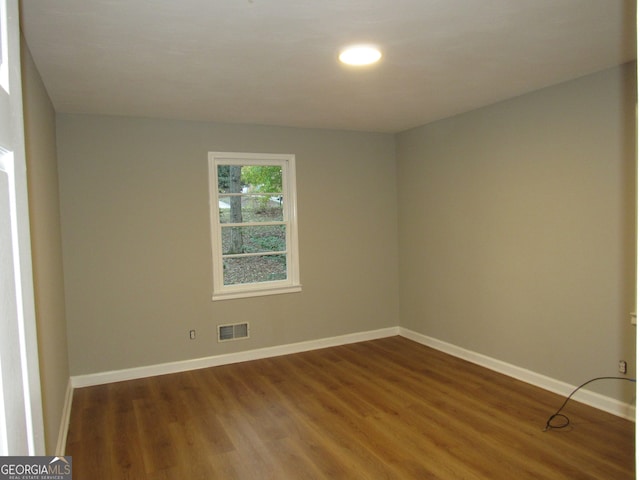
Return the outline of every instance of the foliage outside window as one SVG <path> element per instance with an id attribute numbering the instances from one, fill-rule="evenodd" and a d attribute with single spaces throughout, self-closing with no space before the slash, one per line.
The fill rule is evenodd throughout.
<path id="1" fill-rule="evenodd" d="M 210 191 L 213 257 L 213 300 L 300 291 L 298 262 L 295 175 L 295 155 L 210 152 L 209 157 Z"/>

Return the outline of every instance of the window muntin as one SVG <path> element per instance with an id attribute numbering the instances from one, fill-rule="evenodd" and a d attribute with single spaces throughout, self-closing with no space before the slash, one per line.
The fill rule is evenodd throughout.
<path id="1" fill-rule="evenodd" d="M 297 237 L 297 212 L 295 198 L 295 155 L 214 152 L 209 153 L 213 261 L 213 300 L 300 291 Z"/>

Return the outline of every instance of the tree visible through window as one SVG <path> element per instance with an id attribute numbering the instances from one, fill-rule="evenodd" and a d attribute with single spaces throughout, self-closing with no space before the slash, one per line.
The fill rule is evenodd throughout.
<path id="1" fill-rule="evenodd" d="M 295 199 L 295 168 L 293 155 L 210 153 L 210 163 L 214 266 L 214 297 L 234 297 L 299 290 L 297 255 L 297 233 Z"/>

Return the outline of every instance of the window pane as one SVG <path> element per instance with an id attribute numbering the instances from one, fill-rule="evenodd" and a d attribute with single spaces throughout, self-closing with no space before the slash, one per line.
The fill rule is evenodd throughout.
<path id="1" fill-rule="evenodd" d="M 276 195 L 282 193 L 282 167 L 275 165 L 260 166 L 256 165 L 218 165 L 217 176 L 218 174 L 218 192 L 223 194 L 226 193 L 268 193 Z"/>
<path id="2" fill-rule="evenodd" d="M 223 260 L 224 278 L 224 285 L 232 285 L 273 281 L 287 279 L 286 255 L 266 255 L 264 256 L 233 258 L 227 258 Z"/>
<path id="3" fill-rule="evenodd" d="M 222 237 L 223 255 L 235 254 L 271 252 L 282 251 L 286 251 L 286 225 L 271 225 L 267 226 L 237 227 L 222 227 Z"/>
<path id="4" fill-rule="evenodd" d="M 283 196 L 273 197 L 266 195 L 258 195 L 224 196 L 220 195 L 218 204 L 220 223 L 243 223 L 252 222 L 283 221 Z"/>

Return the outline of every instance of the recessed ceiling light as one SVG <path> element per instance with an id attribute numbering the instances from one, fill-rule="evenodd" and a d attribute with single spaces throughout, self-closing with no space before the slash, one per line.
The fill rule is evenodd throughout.
<path id="1" fill-rule="evenodd" d="M 369 45 L 357 45 L 348 47 L 341 51 L 339 58 L 341 62 L 349 65 L 360 66 L 369 65 L 379 61 L 382 55 L 380 51 L 377 47 Z"/>

